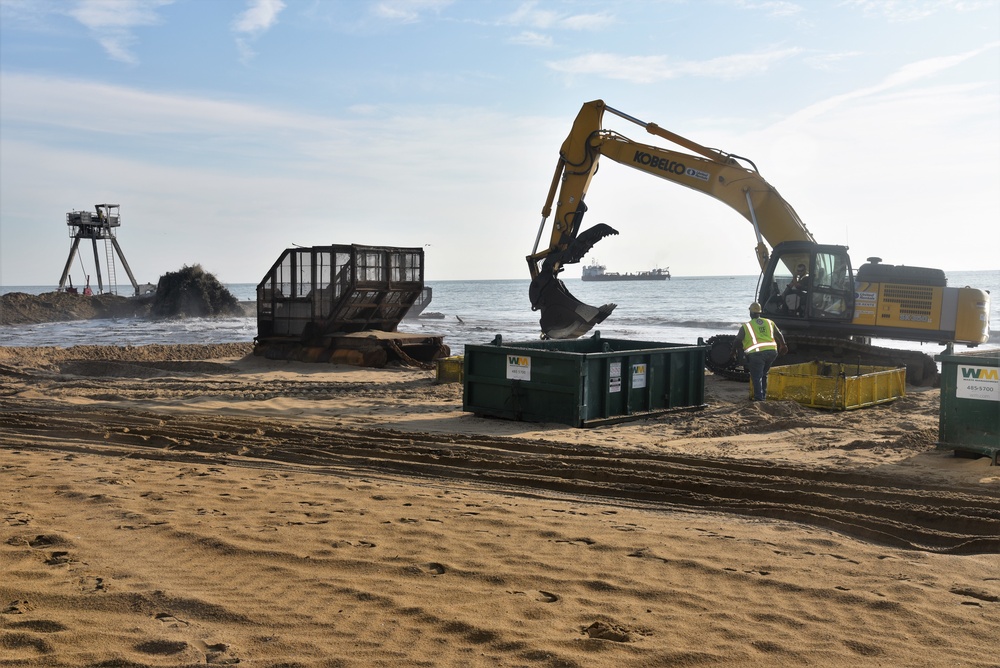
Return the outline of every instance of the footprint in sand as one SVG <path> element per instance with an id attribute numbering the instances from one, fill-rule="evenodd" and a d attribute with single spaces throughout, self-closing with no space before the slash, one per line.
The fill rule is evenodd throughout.
<path id="1" fill-rule="evenodd" d="M 48 565 L 62 565 L 71 563 L 73 560 L 69 552 L 65 551 L 53 551 L 45 562 Z"/>
<path id="2" fill-rule="evenodd" d="M 5 522 L 11 526 L 20 526 L 29 524 L 33 520 L 31 516 L 23 512 L 15 511 L 5 517 Z"/>
<path id="3" fill-rule="evenodd" d="M 28 541 L 29 546 L 36 549 L 43 549 L 49 547 L 57 546 L 65 544 L 64 540 L 57 536 L 43 534 L 35 537 L 35 538 Z"/>
<path id="4" fill-rule="evenodd" d="M 25 614 L 34 608 L 27 599 L 18 599 L 13 601 L 3 610 L 3 614 Z"/>
<path id="5" fill-rule="evenodd" d="M 85 576 L 79 580 L 81 589 L 85 591 L 108 591 L 108 586 L 104 579 L 104 578 L 96 576 Z"/>
<path id="6" fill-rule="evenodd" d="M 631 641 L 631 634 L 629 629 L 621 626 L 604 622 L 598 621 L 583 629 L 583 633 L 594 639 L 608 640 L 616 642 L 626 643 Z"/>
<path id="7" fill-rule="evenodd" d="M 628 532 L 639 532 L 646 531 L 646 528 L 639 525 L 631 524 L 624 525 L 613 525 L 612 528 L 619 531 Z"/>
<path id="8" fill-rule="evenodd" d="M 331 547 L 336 548 L 348 547 L 371 548 L 377 547 L 375 543 L 369 541 L 361 540 L 355 543 L 345 540 L 339 540 L 331 543 Z"/>
<path id="9" fill-rule="evenodd" d="M 234 665 L 242 662 L 238 657 L 232 655 L 230 646 L 225 643 L 220 643 L 208 644 L 203 642 L 199 643 L 206 655 L 206 663 L 213 665 Z"/>
<path id="10" fill-rule="evenodd" d="M 648 547 L 643 547 L 625 555 L 630 557 L 656 560 L 665 563 L 669 563 L 668 559 L 654 554 Z"/>
<path id="11" fill-rule="evenodd" d="M 189 626 L 189 623 L 168 613 L 157 613 L 154 618 L 165 625 L 170 628 L 181 628 Z"/>
<path id="12" fill-rule="evenodd" d="M 553 603 L 559 601 L 559 596 L 553 593 L 539 590 L 539 596 L 536 600 L 547 603 Z"/>
<path id="13" fill-rule="evenodd" d="M 435 575 L 443 575 L 446 571 L 445 565 L 435 562 L 428 564 L 427 567 L 428 571 Z"/>

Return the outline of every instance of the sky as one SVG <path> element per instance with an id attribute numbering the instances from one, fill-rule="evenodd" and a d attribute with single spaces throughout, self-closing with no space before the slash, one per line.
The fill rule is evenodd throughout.
<path id="1" fill-rule="evenodd" d="M 1000 0 L 0 0 L 0 286 L 57 285 L 71 247 L 65 213 L 108 203 L 121 204 L 117 240 L 140 284 L 197 263 L 226 283 L 257 283 L 286 247 L 353 243 L 424 248 L 426 280 L 524 279 L 561 143 L 582 104 L 593 99 L 700 143 L 752 159 L 762 175 L 794 207 L 818 242 L 848 245 L 856 267 L 873 255 L 888 263 L 956 270 L 1000 269 Z M 605 222 L 621 232 L 598 243 L 587 257 L 623 273 L 667 266 L 675 276 L 756 275 L 753 228 L 741 216 L 712 198 L 605 159 L 587 194 L 588 225 Z M 605 114 L 604 126 L 637 141 L 670 146 L 623 119 Z M 69 272 L 76 283 L 93 270 L 93 252 L 86 247 Z M 564 276 L 581 275 L 576 264 Z"/>

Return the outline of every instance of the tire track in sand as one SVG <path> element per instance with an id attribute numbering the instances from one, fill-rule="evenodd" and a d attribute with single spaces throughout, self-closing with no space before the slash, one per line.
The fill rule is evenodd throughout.
<path id="1" fill-rule="evenodd" d="M 957 554 L 1000 553 L 1000 498 L 984 491 L 921 487 L 873 472 L 820 470 L 768 462 L 740 461 L 606 448 L 506 437 L 400 432 L 382 429 L 332 427 L 270 418 L 163 414 L 145 411 L 84 407 L 75 412 L 12 400 L 0 414 L 0 446 L 81 450 L 109 454 L 114 451 L 158 459 L 223 458 L 226 463 L 259 466 L 278 463 L 321 469 L 352 469 L 414 477 L 458 479 L 477 483 L 584 496 L 595 500 L 635 503 L 654 508 L 707 510 L 807 523 L 889 546 Z"/>

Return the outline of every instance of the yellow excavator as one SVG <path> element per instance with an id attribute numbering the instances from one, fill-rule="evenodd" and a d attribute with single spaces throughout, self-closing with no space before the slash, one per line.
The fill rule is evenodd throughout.
<path id="1" fill-rule="evenodd" d="M 871 338 L 976 345 L 989 340 L 989 293 L 972 287 L 948 287 L 943 270 L 887 264 L 873 256 L 855 272 L 846 246 L 818 244 L 789 203 L 761 175 L 751 159 L 704 146 L 615 109 L 596 99 L 583 105 L 562 148 L 543 209 L 534 247 L 527 257 L 531 278 L 529 293 L 532 309 L 540 312 L 542 338 L 563 339 L 579 337 L 609 316 L 617 305 L 590 306 L 573 297 L 559 277 L 566 265 L 577 263 L 600 239 L 619 232 L 605 223 L 581 230 L 587 207 L 584 200 L 602 156 L 645 173 L 691 188 L 724 202 L 751 223 L 756 239 L 756 255 L 761 268 L 757 299 L 766 315 L 784 330 L 790 349 L 783 363 L 817 360 L 907 367 L 907 382 L 926 385 L 937 380 L 936 363 L 923 352 L 871 346 Z M 709 337 L 708 369 L 735 380 L 747 377 L 741 367 L 729 360 L 733 334 Z M 605 111 L 628 121 L 686 151 L 639 143 L 602 126 Z M 548 247 L 538 250 L 548 217 L 553 216 Z"/>

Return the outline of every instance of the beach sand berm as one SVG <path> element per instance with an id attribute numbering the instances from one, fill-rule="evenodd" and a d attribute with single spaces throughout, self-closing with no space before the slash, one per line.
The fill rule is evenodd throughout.
<path id="1" fill-rule="evenodd" d="M 936 448 L 939 390 L 918 387 L 891 404 L 849 412 L 816 411 L 790 402 L 748 403 L 745 385 L 706 377 L 707 409 L 591 429 L 480 418 L 462 412 L 462 385 L 434 383 L 431 369 L 372 369 L 268 360 L 251 356 L 249 343 L 213 346 L 0 348 L 0 666 L 538 666 L 996 666 L 1000 626 L 1000 474 L 986 459 L 960 458 Z"/>

